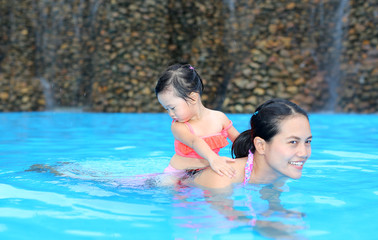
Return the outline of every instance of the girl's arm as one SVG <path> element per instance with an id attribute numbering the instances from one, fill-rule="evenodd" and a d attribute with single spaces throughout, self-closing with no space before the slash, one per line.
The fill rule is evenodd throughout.
<path id="1" fill-rule="evenodd" d="M 197 154 L 208 161 L 212 169 L 221 176 L 225 175 L 229 177 L 233 177 L 235 172 L 232 166 L 230 166 L 226 161 L 234 162 L 234 159 L 220 156 L 213 152 L 206 142 L 201 138 L 191 133 L 187 127 L 184 123 L 175 122 L 172 125 L 171 129 L 174 136 L 177 140 L 195 150 Z"/>
<path id="2" fill-rule="evenodd" d="M 233 179 L 227 178 L 223 176 L 221 176 L 213 171 L 209 170 L 211 169 L 206 169 L 196 175 L 194 181 L 194 183 L 204 188 L 213 190 L 217 189 L 221 192 L 223 193 L 227 193 L 232 192 L 232 188 L 231 188 L 233 181 Z"/>
<path id="3" fill-rule="evenodd" d="M 232 125 L 227 131 L 228 135 L 228 138 L 233 142 L 240 134 L 236 128 Z M 223 112 L 220 112 L 222 121 L 223 123 L 223 129 L 227 128 L 229 125 L 231 121 L 230 120 Z"/>
<path id="4" fill-rule="evenodd" d="M 227 132 L 228 132 L 228 137 L 233 143 L 234 141 L 240 134 L 237 129 L 233 126 L 230 127 L 232 128 L 229 128 Z"/>
<path id="5" fill-rule="evenodd" d="M 210 169 L 205 169 L 196 175 L 193 181 L 196 184 L 207 189 L 211 189 L 220 193 L 226 193 L 232 191 L 232 183 L 242 183 L 244 179 L 244 169 L 247 159 L 248 158 L 239 158 L 234 163 L 230 163 L 236 170 L 236 174 L 233 178 L 229 178 L 221 176 Z"/>

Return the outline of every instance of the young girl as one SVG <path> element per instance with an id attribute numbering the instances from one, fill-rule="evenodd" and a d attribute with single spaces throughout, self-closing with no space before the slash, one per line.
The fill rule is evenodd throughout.
<path id="1" fill-rule="evenodd" d="M 233 142 L 240 133 L 233 127 L 231 122 L 224 113 L 206 108 L 201 101 L 201 97 L 203 90 L 203 85 L 201 77 L 191 65 L 187 64 L 176 64 L 167 68 L 165 72 L 160 77 L 155 88 L 156 95 L 161 105 L 166 109 L 173 120 L 171 126 L 171 130 L 175 139 L 175 153 L 164 172 L 184 173 L 188 170 L 199 169 L 204 168 L 210 165 L 213 170 L 221 176 L 225 175 L 232 178 L 234 174 L 234 169 L 226 161 L 236 161 L 230 158 L 224 157 L 218 155 L 219 150 L 228 144 L 227 137 Z"/>

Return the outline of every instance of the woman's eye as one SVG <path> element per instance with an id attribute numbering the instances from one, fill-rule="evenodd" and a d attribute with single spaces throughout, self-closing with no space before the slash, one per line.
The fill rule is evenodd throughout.
<path id="1" fill-rule="evenodd" d="M 296 144 L 298 142 L 295 140 L 293 140 L 288 143 L 292 144 Z"/>

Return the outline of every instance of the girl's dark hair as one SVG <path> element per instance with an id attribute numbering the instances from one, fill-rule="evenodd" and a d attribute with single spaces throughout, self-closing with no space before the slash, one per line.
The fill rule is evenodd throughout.
<path id="1" fill-rule="evenodd" d="M 308 116 L 306 112 L 296 104 L 284 99 L 273 99 L 267 101 L 258 107 L 255 111 L 250 120 L 250 125 L 251 129 L 245 131 L 240 134 L 235 140 L 232 146 L 231 153 L 234 158 L 247 157 L 249 149 L 253 154 L 255 151 L 255 147 L 253 141 L 255 137 L 260 137 L 268 143 L 279 131 L 280 123 L 285 119 L 296 114 L 300 114 L 304 116 L 308 119 Z"/>
<path id="2" fill-rule="evenodd" d="M 202 80 L 200 76 L 192 66 L 188 64 L 175 64 L 168 67 L 159 78 L 155 88 L 155 92 L 156 96 L 160 93 L 168 89 L 168 87 L 172 86 L 177 96 L 187 100 L 191 99 L 189 95 L 193 92 L 199 93 L 201 97 L 204 88 Z"/>

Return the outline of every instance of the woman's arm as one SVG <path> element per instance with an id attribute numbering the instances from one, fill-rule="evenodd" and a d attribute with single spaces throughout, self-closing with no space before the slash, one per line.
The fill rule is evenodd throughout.
<path id="1" fill-rule="evenodd" d="M 303 213 L 297 215 L 290 211 L 283 208 L 279 199 L 281 192 L 276 189 L 272 189 L 268 187 L 264 187 L 260 190 L 261 198 L 268 201 L 269 206 L 267 211 L 260 213 L 253 208 L 254 202 L 252 198 L 244 203 L 246 208 L 241 209 L 234 206 L 234 202 L 230 197 L 233 191 L 232 187 L 225 187 L 222 180 L 223 184 L 218 185 L 212 184 L 207 184 L 207 186 L 222 186 L 226 188 L 212 189 L 204 188 L 209 191 L 204 191 L 206 201 L 216 210 L 229 220 L 234 221 L 244 222 L 251 225 L 251 227 L 260 234 L 265 237 L 277 239 L 298 239 L 297 238 L 304 239 L 296 232 L 304 228 L 304 224 L 290 224 L 290 220 L 288 224 L 283 221 L 278 221 L 272 217 L 272 221 L 268 217 L 271 215 L 266 215 L 266 213 L 272 214 L 276 212 L 281 212 L 285 214 L 283 217 L 289 219 L 293 217 L 297 219 L 302 217 Z M 222 179 L 217 177 L 206 179 L 209 177 L 205 172 L 206 180 L 215 181 Z M 266 220 L 258 220 L 261 218 Z M 301 220 L 300 223 L 304 223 Z"/>
<path id="2" fill-rule="evenodd" d="M 268 209 L 261 215 L 268 216 L 269 216 L 275 212 L 281 212 L 281 213 L 286 215 L 292 217 L 302 218 L 304 215 L 303 213 L 286 209 L 284 207 L 281 203 L 280 197 L 282 192 L 279 188 L 278 190 L 274 185 L 269 185 L 264 187 L 260 190 L 261 198 L 262 199 L 267 200 L 269 204 L 269 209 Z"/>

